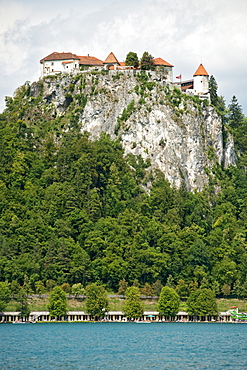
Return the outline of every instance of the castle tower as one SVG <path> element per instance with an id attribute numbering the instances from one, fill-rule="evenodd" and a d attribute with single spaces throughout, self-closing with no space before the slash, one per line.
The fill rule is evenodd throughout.
<path id="1" fill-rule="evenodd" d="M 204 94 L 208 93 L 209 89 L 209 76 L 207 72 L 202 64 L 200 64 L 200 65 L 193 76 L 194 78 L 194 89 L 196 94 Z"/>
<path id="2" fill-rule="evenodd" d="M 111 52 L 103 63 L 104 64 L 104 68 L 106 69 L 110 69 L 110 67 L 113 67 L 113 69 L 117 69 L 117 68 L 120 64 L 119 62 L 113 53 Z"/>

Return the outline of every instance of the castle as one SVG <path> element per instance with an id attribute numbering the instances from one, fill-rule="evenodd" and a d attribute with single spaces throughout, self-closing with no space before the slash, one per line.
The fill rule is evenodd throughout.
<path id="1" fill-rule="evenodd" d="M 182 81 L 178 84 L 181 86 L 181 91 L 183 91 L 189 94 L 196 95 L 197 95 L 202 99 L 210 99 L 209 86 L 209 75 L 206 70 L 202 64 L 200 64 L 193 76 L 193 79 Z"/>
<path id="2" fill-rule="evenodd" d="M 70 52 L 61 52 L 63 53 L 55 52 L 40 60 L 41 74 L 41 78 L 50 75 L 54 75 L 58 73 L 76 73 L 85 70 L 98 70 L 102 69 L 109 70 L 119 70 L 123 71 L 128 70 L 134 70 L 135 68 L 131 66 L 126 66 L 124 62 L 119 62 L 112 52 L 109 54 L 105 61 L 103 61 L 95 57 L 87 55 L 88 56 L 78 56 Z M 184 92 L 189 94 L 196 95 L 203 99 L 210 99 L 209 90 L 209 76 L 206 70 L 201 63 L 191 79 L 192 80 L 181 81 L 181 75 L 176 78 L 180 78 L 180 82 L 173 83 L 173 65 L 160 58 L 154 58 L 153 61 L 156 68 L 163 71 L 166 75 L 166 81 L 176 85 Z"/>

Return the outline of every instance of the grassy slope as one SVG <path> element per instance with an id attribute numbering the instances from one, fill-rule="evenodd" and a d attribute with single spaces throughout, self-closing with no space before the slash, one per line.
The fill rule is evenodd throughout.
<path id="1" fill-rule="evenodd" d="M 247 300 L 229 299 L 217 299 L 218 311 L 227 311 L 230 307 L 234 306 L 238 307 L 240 311 L 247 311 Z M 47 311 L 48 298 L 33 298 L 28 300 L 29 302 L 31 311 Z M 68 299 L 68 307 L 70 311 L 85 311 L 85 299 Z M 110 298 L 110 311 L 122 311 L 124 299 L 114 298 Z M 144 311 L 153 311 L 157 309 L 157 300 L 153 299 L 144 301 Z M 4 311 L 15 311 L 16 307 L 14 302 L 10 302 Z M 181 301 L 180 306 L 180 311 L 187 311 L 186 303 Z"/>

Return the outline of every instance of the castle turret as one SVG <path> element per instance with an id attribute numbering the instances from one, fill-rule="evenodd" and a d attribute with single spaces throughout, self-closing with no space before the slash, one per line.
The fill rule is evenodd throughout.
<path id="1" fill-rule="evenodd" d="M 104 64 L 104 68 L 106 69 L 110 69 L 110 67 L 113 67 L 113 69 L 117 69 L 117 68 L 120 64 L 119 62 L 113 53 L 111 52 L 103 63 Z"/>
<path id="2" fill-rule="evenodd" d="M 207 72 L 202 64 L 200 64 L 200 65 L 193 76 L 194 78 L 194 90 L 196 94 L 207 94 L 209 90 L 209 76 Z"/>

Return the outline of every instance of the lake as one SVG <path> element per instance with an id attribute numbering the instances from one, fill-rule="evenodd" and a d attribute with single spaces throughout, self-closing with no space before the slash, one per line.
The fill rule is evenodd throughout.
<path id="1" fill-rule="evenodd" d="M 154 369 L 176 369 L 180 370 L 193 369 L 208 369 L 213 370 L 224 369 L 247 369 L 247 324 L 205 323 L 155 323 L 147 324 L 125 323 L 48 323 L 40 324 L 0 324 L 0 369 L 43 369 L 47 370 L 60 369 Z"/>

